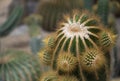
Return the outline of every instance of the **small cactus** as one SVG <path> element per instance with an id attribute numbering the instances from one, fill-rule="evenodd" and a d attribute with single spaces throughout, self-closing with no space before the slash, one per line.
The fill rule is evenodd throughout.
<path id="1" fill-rule="evenodd" d="M 37 57 L 29 54 L 23 53 L 25 52 L 17 51 L 8 51 L 3 54 L 0 54 L 0 76 L 2 79 L 2 81 L 34 81 L 38 80 L 39 77 L 41 72 L 40 71 L 40 64 Z"/>
<path id="2" fill-rule="evenodd" d="M 84 55 L 80 57 L 80 61 L 81 65 L 83 68 L 84 69 L 88 71 L 89 72 L 93 72 L 98 71 L 103 67 L 104 67 L 106 63 L 106 58 L 105 60 L 104 52 L 103 54 L 100 50 L 92 49 L 88 49 L 90 50 L 85 50 L 87 51 L 82 54 Z"/>
<path id="3" fill-rule="evenodd" d="M 112 31 L 108 30 L 106 30 L 100 33 L 100 40 L 99 38 L 100 42 L 100 43 L 104 50 L 105 49 L 110 49 L 112 47 L 114 47 L 112 46 L 116 43 L 115 42 L 117 35 L 115 35 Z"/>
<path id="4" fill-rule="evenodd" d="M 64 71 L 65 72 L 69 72 L 67 73 L 74 71 L 72 70 L 76 69 L 77 61 L 76 56 L 75 58 L 72 54 L 61 52 L 62 55 L 59 55 L 57 61 L 57 66 L 58 70 Z"/>
<path id="5" fill-rule="evenodd" d="M 46 48 L 42 49 L 41 50 L 38 54 L 40 58 L 40 59 L 44 64 L 49 65 L 51 64 L 52 56 L 52 49 Z"/>
<path id="6" fill-rule="evenodd" d="M 10 16 L 5 23 L 0 26 L 0 37 L 3 37 L 8 35 L 16 26 L 21 18 L 23 14 L 23 8 L 20 6 L 19 6 L 15 7 L 15 8 Z"/>
<path id="7" fill-rule="evenodd" d="M 37 14 L 33 14 L 29 16 L 24 19 L 24 23 L 28 25 L 29 29 L 29 33 L 31 37 L 34 37 L 39 35 L 40 33 L 40 26 L 41 16 Z"/>

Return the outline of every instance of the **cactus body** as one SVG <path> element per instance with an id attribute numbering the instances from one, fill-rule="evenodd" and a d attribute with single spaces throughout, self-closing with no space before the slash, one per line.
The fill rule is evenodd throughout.
<path id="1" fill-rule="evenodd" d="M 108 19 L 109 7 L 109 0 L 98 0 L 98 13 L 101 17 L 101 19 L 104 24 L 104 25 L 108 25 Z"/>
<path id="2" fill-rule="evenodd" d="M 103 46 L 103 49 L 107 48 L 105 49 L 111 49 L 109 48 L 113 47 L 114 43 L 115 45 L 115 40 L 117 36 L 112 33 L 110 32 L 112 31 L 107 30 L 100 33 L 100 40 L 99 38 L 102 48 Z"/>
<path id="3" fill-rule="evenodd" d="M 115 36 L 116 36 L 110 29 L 108 33 L 104 33 L 108 35 L 105 35 L 101 32 L 106 32 L 106 29 L 108 32 L 108 29 L 103 27 L 103 26 L 100 21 L 100 19 L 96 16 L 92 14 L 89 13 L 91 12 L 74 10 L 72 13 L 65 15 L 64 14 L 63 21 L 58 22 L 59 29 L 58 29 L 54 38 L 56 39 L 54 44 L 55 44 L 54 48 L 52 48 L 53 50 L 53 54 L 51 62 L 53 70 L 57 71 L 58 75 L 60 76 L 67 75 L 72 76 L 76 76 L 77 78 L 78 79 L 72 81 L 108 81 L 109 81 L 110 67 L 110 54 L 105 54 L 109 51 L 104 51 L 102 50 L 107 48 L 102 48 L 105 46 L 103 46 L 104 44 L 109 45 L 112 47 L 115 42 Z M 70 81 L 66 78 L 62 80 L 64 81 Z M 110 51 L 110 48 L 108 48 L 109 49 Z M 106 40 L 107 38 L 107 42 Z"/>
<path id="4" fill-rule="evenodd" d="M 106 62 L 104 55 L 105 54 L 100 51 L 101 50 L 89 49 L 91 50 L 87 50 L 84 54 L 83 52 L 83 57 L 82 55 L 80 59 L 82 59 L 80 61 L 82 62 L 80 62 L 83 68 L 84 69 L 90 72 L 95 72 L 100 69 L 104 66 L 105 66 Z"/>
<path id="5" fill-rule="evenodd" d="M 77 61 L 76 56 L 75 58 L 72 54 L 68 54 L 63 52 L 62 55 L 59 56 L 57 60 L 57 66 L 58 70 L 65 71 L 63 72 L 68 72 L 68 73 L 73 71 L 76 67 L 77 63 Z"/>
<path id="6" fill-rule="evenodd" d="M 24 52 L 14 51 L 9 51 L 4 54 L 1 54 L 0 57 L 0 78 L 2 78 L 2 81 L 36 81 L 40 75 L 40 64 L 37 58 L 38 57 L 32 56 L 34 55 L 25 54 Z"/>
<path id="7" fill-rule="evenodd" d="M 75 8 L 80 9 L 81 8 L 80 4 L 81 6 L 81 0 L 50 0 L 52 1 L 48 1 L 40 2 L 40 5 L 38 9 L 38 13 L 40 13 L 40 14 L 43 18 L 41 19 L 43 19 L 41 23 L 41 24 L 43 28 L 44 29 L 48 31 L 52 31 L 56 30 L 57 26 L 57 22 L 61 19 L 62 15 L 63 14 L 70 11 Z"/>
<path id="8" fill-rule="evenodd" d="M 49 65 L 51 64 L 52 56 L 52 50 L 47 48 L 43 49 L 42 49 L 38 55 L 39 55 L 40 59 L 44 64 Z"/>
<path id="9" fill-rule="evenodd" d="M 3 37 L 9 34 L 16 26 L 21 18 L 23 14 L 23 8 L 20 6 L 19 6 L 15 8 L 12 13 L 8 19 L 4 24 L 0 26 L 0 37 Z"/>
<path id="10" fill-rule="evenodd" d="M 40 33 L 40 26 L 41 16 L 40 16 L 36 14 L 33 14 L 31 15 L 26 18 L 25 17 L 24 23 L 28 25 L 29 27 L 29 33 L 31 37 L 34 37 L 39 35 Z"/>

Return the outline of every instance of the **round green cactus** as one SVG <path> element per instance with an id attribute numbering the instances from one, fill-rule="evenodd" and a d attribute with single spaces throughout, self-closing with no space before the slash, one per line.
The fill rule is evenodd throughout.
<path id="1" fill-rule="evenodd" d="M 49 45 L 47 45 L 48 48 L 52 49 L 52 59 L 51 63 L 53 70 L 57 71 L 58 75 L 60 76 L 67 75 L 74 76 L 78 79 L 73 80 L 74 81 L 108 81 L 109 77 L 110 67 L 110 54 L 106 54 L 110 48 L 111 46 L 112 48 L 114 44 L 116 39 L 116 35 L 110 30 L 104 27 L 104 26 L 100 21 L 100 19 L 96 16 L 87 11 L 83 11 L 73 10 L 73 12 L 69 14 L 67 14 L 63 16 L 63 20 L 58 23 L 58 29 L 53 38 L 54 38 L 54 47 L 52 48 L 49 47 Z M 63 81 L 70 81 L 69 79 L 65 78 L 64 77 Z M 62 79 L 60 80 L 62 81 Z M 52 42 L 53 44 L 53 41 Z M 71 80 L 72 81 L 72 78 Z"/>
<path id="2" fill-rule="evenodd" d="M 104 48 L 102 49 L 106 48 L 106 50 L 112 48 L 110 47 L 114 47 L 112 46 L 116 43 L 115 42 L 117 35 L 116 35 L 111 31 L 106 29 L 105 31 L 101 32 L 99 37 L 101 38 L 99 39 L 101 46 Z"/>
<path id="3" fill-rule="evenodd" d="M 104 53 L 99 50 L 93 49 L 88 49 L 90 50 L 85 50 L 87 51 L 82 54 L 84 55 L 80 57 L 80 61 L 82 62 L 80 62 L 83 68 L 84 69 L 90 72 L 94 72 L 99 70 L 103 67 L 104 67 L 106 63 L 106 59 L 105 58 Z"/>
<path id="4" fill-rule="evenodd" d="M 52 49 L 46 48 L 42 49 L 38 54 L 38 55 L 40 58 L 41 62 L 47 65 L 50 65 L 52 60 Z"/>
<path id="5" fill-rule="evenodd" d="M 58 59 L 57 60 L 57 66 L 58 70 L 59 70 L 70 73 L 71 72 L 74 70 L 75 70 L 77 64 L 77 60 L 76 57 L 75 57 L 71 54 L 62 52 L 62 55 L 59 55 Z"/>
<path id="6" fill-rule="evenodd" d="M 2 81 L 36 81 L 39 77 L 41 72 L 40 71 L 40 64 L 38 59 L 36 59 L 38 58 L 32 55 L 28 54 L 27 54 L 23 52 L 19 51 L 9 51 L 4 54 L 0 54 L 0 77 L 2 77 Z"/>
<path id="7" fill-rule="evenodd" d="M 31 37 L 34 37 L 39 35 L 40 33 L 40 23 L 41 25 L 40 21 L 43 20 L 40 18 L 43 18 L 39 15 L 37 14 L 33 14 L 29 16 L 24 19 L 24 23 L 28 25 L 29 29 L 29 33 Z"/>

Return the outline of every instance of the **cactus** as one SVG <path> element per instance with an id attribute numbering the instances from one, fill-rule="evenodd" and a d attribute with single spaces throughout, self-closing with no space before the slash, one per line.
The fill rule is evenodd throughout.
<path id="1" fill-rule="evenodd" d="M 104 27 L 104 26 L 101 22 L 99 17 L 98 17 L 94 14 L 91 13 L 87 11 L 72 10 L 74 11 L 69 14 L 67 14 L 63 16 L 63 20 L 58 23 L 58 28 L 59 28 L 55 34 L 56 34 L 54 38 L 54 47 L 52 48 L 48 45 L 46 47 L 52 50 L 52 57 L 50 62 L 50 58 L 49 61 L 50 63 L 51 61 L 51 65 L 53 69 L 53 70 L 57 72 L 59 78 L 60 77 L 66 75 L 68 75 L 67 76 L 59 80 L 61 81 L 109 81 L 110 73 L 110 54 L 107 54 L 108 51 L 113 47 L 115 43 L 116 37 L 115 33 L 109 29 Z M 48 60 L 47 58 L 50 56 L 51 52 L 47 52 L 46 60 Z M 45 54 L 40 51 L 39 55 L 43 56 Z M 77 77 L 75 78 L 77 79 L 68 79 L 73 76 Z M 69 78 L 66 77 L 69 75 Z M 47 49 L 45 48 L 45 50 L 49 50 Z M 54 81 L 59 81 L 57 80 Z"/>
<path id="2" fill-rule="evenodd" d="M 14 50 L 10 51 L 12 50 L 5 52 L 4 54 L 0 54 L 0 77 L 2 80 L 3 81 L 37 81 L 39 77 L 41 72 L 40 71 L 40 66 L 39 61 L 37 57 L 29 54 L 24 53 L 26 52 L 18 51 L 12 51 Z"/>
<path id="3" fill-rule="evenodd" d="M 41 52 L 39 54 L 40 59 L 44 64 L 49 65 L 51 64 L 52 54 L 52 50 L 48 48 L 43 48 L 45 49 L 41 49 Z"/>
<path id="4" fill-rule="evenodd" d="M 16 6 L 12 13 L 8 19 L 4 24 L 0 26 L 0 37 L 3 37 L 8 35 L 16 26 L 21 18 L 23 14 L 23 8 L 21 6 L 17 6 L 17 8 Z"/>
<path id="5" fill-rule="evenodd" d="M 92 6 L 94 2 L 94 0 L 84 0 L 84 7 L 89 10 L 91 11 L 92 10 Z"/>
<path id="6" fill-rule="evenodd" d="M 108 25 L 108 19 L 109 7 L 109 0 L 98 0 L 98 14 L 100 15 L 102 22 L 106 25 Z"/>
<path id="7" fill-rule="evenodd" d="M 31 37 L 34 37 L 39 35 L 40 33 L 40 26 L 41 16 L 37 14 L 33 14 L 29 16 L 24 19 L 24 23 L 28 25 L 29 29 L 29 33 Z"/>
<path id="8" fill-rule="evenodd" d="M 79 8 L 80 9 L 82 4 L 81 1 L 82 0 L 50 0 L 52 1 L 48 1 L 40 2 L 40 6 L 38 6 L 38 10 L 37 10 L 39 14 L 43 17 L 42 19 L 44 20 L 41 21 L 41 25 L 43 29 L 48 31 L 52 31 L 56 30 L 57 24 L 56 24 L 59 20 L 60 18 L 61 20 L 62 14 L 63 14 L 70 11 L 71 10 L 75 8 Z"/>

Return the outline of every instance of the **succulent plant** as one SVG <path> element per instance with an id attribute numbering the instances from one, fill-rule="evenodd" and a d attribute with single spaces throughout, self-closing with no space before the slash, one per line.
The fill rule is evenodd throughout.
<path id="1" fill-rule="evenodd" d="M 0 26 L 0 37 L 3 37 L 8 35 L 16 26 L 21 18 L 23 14 L 23 8 L 21 6 L 17 6 L 17 8 L 16 6 L 10 16 L 5 23 Z"/>
<path id="2" fill-rule="evenodd" d="M 29 33 L 31 37 L 34 37 L 39 35 L 40 33 L 40 26 L 41 16 L 37 14 L 33 14 L 29 16 L 24 19 L 24 23 L 28 25 L 29 29 Z"/>
<path id="3" fill-rule="evenodd" d="M 53 70 L 57 72 L 58 73 L 58 77 L 65 75 L 69 75 L 70 77 L 74 76 L 77 78 L 75 79 L 71 79 L 71 81 L 108 81 L 110 76 L 110 54 L 107 54 L 108 51 L 113 47 L 115 43 L 116 37 L 115 33 L 111 30 L 105 27 L 102 23 L 99 17 L 98 18 L 95 14 L 89 13 L 91 12 L 85 11 L 74 10 L 69 14 L 67 14 L 63 16 L 63 20 L 58 23 L 58 29 L 53 38 L 54 38 L 54 43 L 52 42 L 54 45 L 52 49 L 48 44 L 45 49 L 46 50 L 51 49 L 52 50 L 51 52 L 47 52 L 47 56 L 43 51 L 40 51 L 39 55 L 43 56 L 43 54 L 45 58 L 44 60 L 49 60 L 49 61 L 52 66 Z M 61 81 L 70 81 L 67 77 L 67 76 L 62 79 L 59 80 Z M 51 58 L 49 59 L 48 59 L 49 55 Z"/>
<path id="4" fill-rule="evenodd" d="M 44 1 L 42 3 L 40 0 L 40 3 L 38 7 L 38 10 L 37 10 L 39 14 L 43 17 L 41 23 L 42 28 L 48 31 L 52 31 L 56 30 L 57 26 L 57 22 L 58 22 L 60 18 L 61 20 L 62 14 L 63 14 L 70 11 L 75 8 L 76 10 L 76 8 L 80 9 L 82 4 L 83 4 L 81 0 L 52 0 L 48 1 Z"/>
<path id="5" fill-rule="evenodd" d="M 42 48 L 39 54 L 40 59 L 44 64 L 49 65 L 51 64 L 52 54 L 52 49 L 46 48 L 43 49 Z"/>
<path id="6" fill-rule="evenodd" d="M 72 72 L 76 67 L 77 63 L 77 58 L 72 55 L 73 54 L 66 53 L 62 53 L 62 55 L 59 55 L 57 61 L 57 69 L 65 72 L 68 73 Z"/>
<path id="7" fill-rule="evenodd" d="M 8 51 L 2 54 L 0 54 L 0 77 L 2 80 L 3 81 L 37 81 L 41 73 L 40 70 L 40 65 L 39 61 L 37 57 L 29 54 L 24 53 L 26 52 L 18 51 L 12 51 L 14 50 L 10 51 L 12 50 Z"/>

